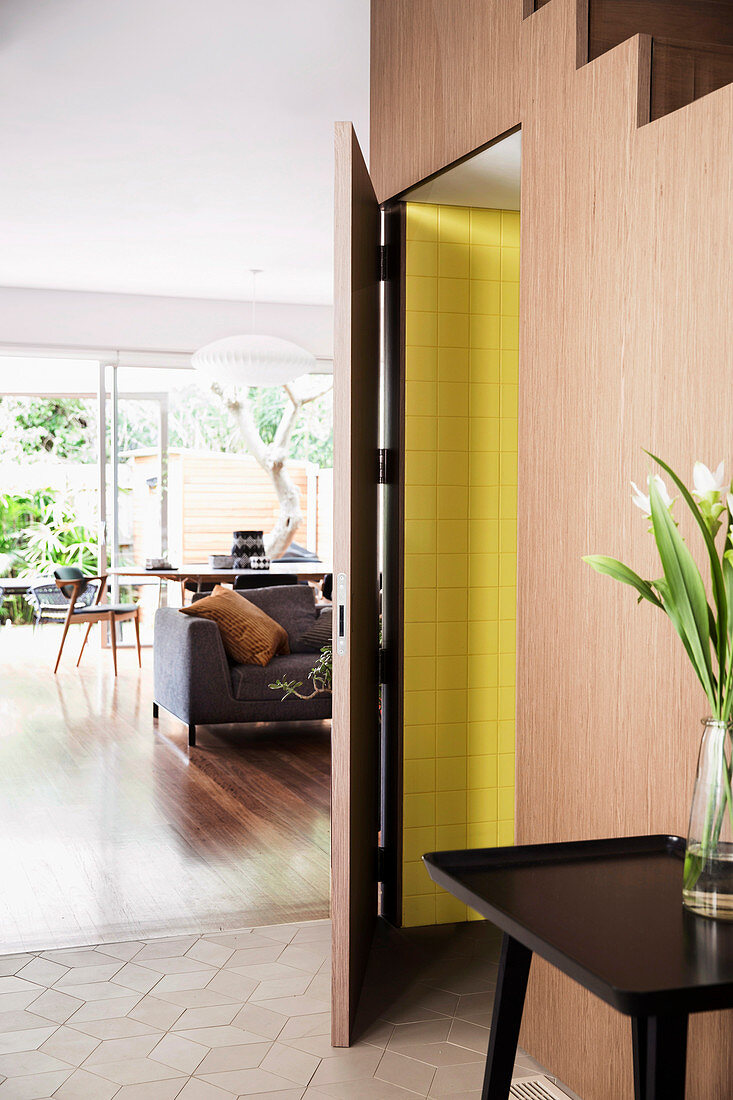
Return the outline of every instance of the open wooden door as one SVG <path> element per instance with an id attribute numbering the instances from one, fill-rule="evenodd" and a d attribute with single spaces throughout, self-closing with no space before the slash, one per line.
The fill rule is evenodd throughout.
<path id="1" fill-rule="evenodd" d="M 348 1046 L 377 913 L 377 854 L 379 819 L 378 620 L 377 511 L 379 387 L 379 271 L 380 211 L 352 124 L 336 123 L 335 140 L 334 533 L 334 597 L 331 857 L 332 869 L 332 1045 Z"/>

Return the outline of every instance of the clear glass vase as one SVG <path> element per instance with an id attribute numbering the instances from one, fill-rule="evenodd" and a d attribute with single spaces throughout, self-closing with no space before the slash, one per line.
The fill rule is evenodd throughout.
<path id="1" fill-rule="evenodd" d="M 683 904 L 698 915 L 733 921 L 733 796 L 731 786 L 733 724 L 706 718 L 699 754 L 692 800 L 683 876 Z"/>

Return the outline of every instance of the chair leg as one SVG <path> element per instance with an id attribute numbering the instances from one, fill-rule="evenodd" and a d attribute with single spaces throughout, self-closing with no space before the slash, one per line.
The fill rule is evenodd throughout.
<path id="1" fill-rule="evenodd" d="M 188 742 L 189 746 L 194 747 L 196 744 L 196 728 L 195 724 L 189 724 L 188 729 Z"/>
<path id="2" fill-rule="evenodd" d="M 83 641 L 78 660 L 77 661 L 77 667 L 79 667 L 83 654 L 93 623 L 91 621 L 87 626 L 87 628 L 85 632 Z"/>
<path id="3" fill-rule="evenodd" d="M 54 668 L 54 675 L 57 673 L 65 641 L 68 631 L 70 623 L 70 619 L 68 617 L 65 621 L 60 645 L 59 648 L 56 662 Z"/>
<path id="4" fill-rule="evenodd" d="M 115 619 L 113 614 L 110 614 L 109 619 L 111 644 L 115 677 L 117 675 L 117 650 L 116 627 Z"/>
<path id="5" fill-rule="evenodd" d="M 140 668 L 142 667 L 141 660 L 141 647 L 140 638 L 139 615 L 139 609 L 137 609 L 134 619 L 134 625 L 135 629 L 137 653 L 139 666 Z"/>

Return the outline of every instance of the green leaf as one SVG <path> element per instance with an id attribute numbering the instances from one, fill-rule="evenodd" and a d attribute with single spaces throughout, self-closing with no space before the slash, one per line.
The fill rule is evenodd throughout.
<path id="1" fill-rule="evenodd" d="M 724 580 L 723 571 L 714 540 L 705 518 L 686 486 L 668 464 L 649 451 L 645 452 L 666 471 L 674 482 L 691 511 L 702 533 L 710 559 L 713 599 L 717 610 L 719 627 L 716 648 L 720 681 L 722 682 L 725 676 L 726 661 L 728 656 L 728 635 L 730 631 L 729 602 L 728 587 Z M 726 624 L 727 629 L 723 630 L 722 624 Z"/>
<path id="2" fill-rule="evenodd" d="M 629 585 L 637 590 L 641 597 L 661 608 L 662 604 L 654 592 L 651 585 L 623 563 L 613 558 L 600 555 L 583 556 L 583 561 L 589 564 L 600 574 L 607 575 L 620 582 Z"/>
<path id="3" fill-rule="evenodd" d="M 649 486 L 653 530 L 663 569 L 668 595 L 665 607 L 690 656 L 713 709 L 713 714 L 717 713 L 716 686 L 711 664 L 707 598 L 700 573 L 652 479 Z"/>

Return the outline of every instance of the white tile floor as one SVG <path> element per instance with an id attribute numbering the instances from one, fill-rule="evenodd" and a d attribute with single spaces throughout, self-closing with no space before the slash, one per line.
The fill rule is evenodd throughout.
<path id="1" fill-rule="evenodd" d="M 481 924 L 399 932 L 383 930 L 377 940 L 366 979 L 355 1043 L 349 1050 L 333 1050 L 329 1037 L 329 979 L 330 925 L 324 921 L 219 933 L 56 950 L 0 957 L 0 1100 L 235 1100 L 316 1100 L 327 1097 L 348 1100 L 430 1097 L 463 1100 L 479 1097 L 495 978 L 498 941 L 492 928 Z M 515 1074 L 521 1079 L 542 1070 L 527 1055 L 519 1054 Z"/>

